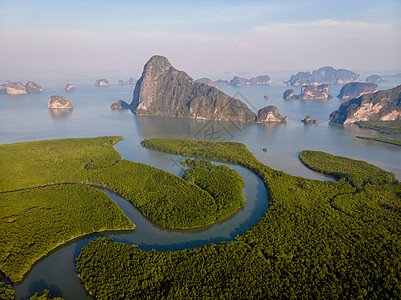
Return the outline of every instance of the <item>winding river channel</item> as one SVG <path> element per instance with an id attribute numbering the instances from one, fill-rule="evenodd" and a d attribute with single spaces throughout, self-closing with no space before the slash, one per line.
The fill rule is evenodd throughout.
<path id="1" fill-rule="evenodd" d="M 172 251 L 201 246 L 207 244 L 232 240 L 254 224 L 262 217 L 267 208 L 268 201 L 265 188 L 262 181 L 252 172 L 239 166 L 228 165 L 241 174 L 245 181 L 244 194 L 246 198 L 245 207 L 227 218 L 212 225 L 201 228 L 188 230 L 169 230 L 153 223 L 145 217 L 127 201 L 116 194 L 106 190 L 102 190 L 113 199 L 137 227 L 132 231 L 112 231 L 92 234 L 78 238 L 64 245 L 57 248 L 48 255 L 37 262 L 22 282 L 15 286 L 16 299 L 24 299 L 43 289 L 49 289 L 52 294 L 60 295 L 66 299 L 93 299 L 85 291 L 75 271 L 75 260 L 78 256 L 83 246 L 93 239 L 100 237 L 108 237 L 118 242 L 138 245 L 142 249 L 147 250 Z M 169 160 L 178 158 L 169 155 Z"/>

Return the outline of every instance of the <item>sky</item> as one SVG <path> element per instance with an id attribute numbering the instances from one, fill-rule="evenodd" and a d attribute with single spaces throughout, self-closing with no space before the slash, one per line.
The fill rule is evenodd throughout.
<path id="1" fill-rule="evenodd" d="M 338 68 L 368 71 L 401 71 L 401 0 L 346 0 L 330 1 L 320 0 L 292 1 L 286 0 L 216 1 L 152 1 L 106 0 L 88 1 L 0 0 L 0 75 L 11 79 L 22 74 L 32 74 L 118 72 L 138 72 L 153 54 L 165 55 L 175 67 L 198 77 L 211 77 L 228 72 L 268 73 L 275 71 L 296 71 L 311 70 L 328 65 Z"/>

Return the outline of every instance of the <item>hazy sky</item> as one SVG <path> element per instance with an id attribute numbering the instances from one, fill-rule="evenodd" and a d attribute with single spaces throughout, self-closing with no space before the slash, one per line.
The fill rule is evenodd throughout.
<path id="1" fill-rule="evenodd" d="M 87 72 L 105 70 L 124 70 L 141 69 L 146 61 L 154 54 L 166 55 L 174 66 L 191 74 L 210 76 L 228 71 L 248 71 L 253 72 L 315 69 L 322 66 L 331 65 L 336 68 L 345 68 L 355 70 L 401 70 L 401 0 L 327 1 L 322 0 L 292 1 L 136 1 L 122 0 L 32 1 L 0 0 L 0 73 L 11 77 L 20 72 L 36 73 L 64 69 L 77 69 Z"/>

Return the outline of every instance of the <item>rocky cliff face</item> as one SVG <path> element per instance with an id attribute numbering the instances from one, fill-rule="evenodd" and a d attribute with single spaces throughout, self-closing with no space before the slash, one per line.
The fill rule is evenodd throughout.
<path id="1" fill-rule="evenodd" d="M 376 91 L 378 90 L 378 86 L 374 83 L 373 83 L 352 82 L 347 84 L 342 87 L 340 92 L 338 96 L 337 97 L 341 99 L 350 99 L 357 98 L 364 94 L 377 92 Z"/>
<path id="2" fill-rule="evenodd" d="M 32 81 L 28 81 L 26 85 L 25 86 L 26 92 L 29 93 L 36 93 L 41 92 L 43 91 L 42 86 L 41 86 L 38 84 Z"/>
<path id="3" fill-rule="evenodd" d="M 351 124 L 360 121 L 386 121 L 395 120 L 401 117 L 401 85 L 394 88 L 360 96 L 359 98 L 350 100 L 341 104 L 338 110 L 334 111 L 330 116 L 330 121 L 343 124 Z"/>
<path id="4" fill-rule="evenodd" d="M 267 75 L 259 75 L 261 76 L 254 77 L 250 79 L 245 78 L 241 78 L 237 76 L 236 76 L 230 81 L 230 85 L 235 86 L 250 85 L 265 84 L 263 85 L 271 84 L 271 78 Z"/>
<path id="5" fill-rule="evenodd" d="M 55 95 L 56 96 L 51 96 L 48 100 L 48 108 L 53 109 L 73 109 L 73 107 L 70 101 L 64 97 L 63 96 Z"/>
<path id="6" fill-rule="evenodd" d="M 301 85 L 318 85 L 325 84 L 338 85 L 345 84 L 351 82 L 360 81 L 360 75 L 348 70 L 342 69 L 335 69 L 331 67 L 323 67 L 316 70 L 311 73 L 309 72 L 300 72 L 295 75 L 292 75 L 289 80 L 285 83 L 288 85 L 298 86 Z"/>
<path id="7" fill-rule="evenodd" d="M 178 117 L 211 120 L 231 120 L 247 122 L 254 122 L 256 117 L 254 113 L 242 102 L 225 94 L 216 88 L 195 81 L 187 74 L 174 68 L 166 58 L 162 56 L 154 56 L 146 63 L 141 77 L 138 81 L 134 89 L 133 100 L 130 105 L 132 110 L 139 115 L 152 115 Z"/>
<path id="8" fill-rule="evenodd" d="M 106 79 L 100 79 L 95 82 L 95 86 L 107 86 L 109 85 L 109 81 Z"/>
<path id="9" fill-rule="evenodd" d="M 258 111 L 257 117 L 256 121 L 260 123 L 271 122 L 279 122 L 279 123 L 288 121 L 287 120 L 287 116 L 283 118 L 280 114 L 276 106 L 266 106 Z"/>
<path id="10" fill-rule="evenodd" d="M 210 86 L 217 87 L 218 85 L 218 83 L 208 78 L 201 78 L 196 80 L 195 81 L 197 82 L 209 85 Z"/>

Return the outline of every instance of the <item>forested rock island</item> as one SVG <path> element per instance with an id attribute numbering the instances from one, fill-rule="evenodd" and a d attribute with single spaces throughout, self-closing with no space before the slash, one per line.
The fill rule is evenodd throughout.
<path id="1" fill-rule="evenodd" d="M 322 84 L 317 86 L 313 85 L 306 85 L 302 86 L 301 90 L 300 95 L 295 95 L 294 90 L 292 89 L 286 90 L 283 94 L 283 99 L 291 100 L 295 99 L 308 100 L 325 100 L 333 98 L 330 94 L 329 90 L 329 86 L 326 84 Z"/>
<path id="2" fill-rule="evenodd" d="M 214 87 L 207 84 L 194 81 L 190 76 L 183 71 L 179 71 L 173 67 L 166 57 L 160 56 L 154 56 L 145 64 L 143 72 L 135 87 L 133 95 L 133 100 L 129 106 L 132 111 L 138 115 L 150 115 L 187 118 L 203 120 L 238 121 L 243 122 L 256 122 L 257 118 L 256 114 L 250 110 L 246 104 L 235 98 L 231 97 Z"/>
<path id="3" fill-rule="evenodd" d="M 360 97 L 362 95 L 375 92 L 378 91 L 378 85 L 374 83 L 352 82 L 353 83 L 348 83 L 344 85 L 341 89 L 339 94 L 337 97 L 341 99 L 351 99 Z"/>
<path id="4" fill-rule="evenodd" d="M 343 124 L 350 124 L 362 121 L 393 121 L 399 119 L 401 116 L 401 85 L 398 86 L 387 90 L 383 90 L 363 95 L 358 98 L 350 100 L 341 104 L 338 110 L 335 111 L 330 114 L 330 121 Z"/>

